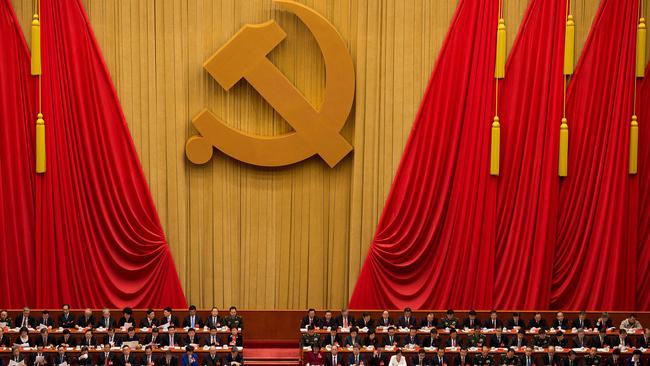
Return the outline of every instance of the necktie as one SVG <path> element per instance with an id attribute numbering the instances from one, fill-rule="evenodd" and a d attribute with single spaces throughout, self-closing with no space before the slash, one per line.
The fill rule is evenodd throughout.
<path id="1" fill-rule="evenodd" d="M 105 328 L 108 328 L 109 326 L 109 320 L 107 317 L 105 320 Z"/>
<path id="2" fill-rule="evenodd" d="M 453 348 L 454 346 L 455 348 L 456 342 L 456 340 L 452 338 L 451 344 Z"/>
<path id="3" fill-rule="evenodd" d="M 355 356 L 355 365 L 359 365 L 359 356 L 357 356 L 359 355 Z"/>
<path id="4" fill-rule="evenodd" d="M 211 344 L 216 344 L 216 341 L 215 336 L 212 336 Z"/>
<path id="5" fill-rule="evenodd" d="M 496 328 L 496 321 L 494 318 L 493 323 L 493 328 Z"/>
<path id="6" fill-rule="evenodd" d="M 27 327 L 27 317 L 23 316 L 23 322 L 22 322 L 24 327 Z"/>
<path id="7" fill-rule="evenodd" d="M 332 365 L 337 365 L 337 356 L 333 356 L 333 361 Z"/>
<path id="8" fill-rule="evenodd" d="M 530 366 L 531 365 L 531 361 L 529 357 L 527 357 L 527 366 Z"/>
<path id="9" fill-rule="evenodd" d="M 194 316 L 193 316 L 189 319 L 191 319 L 190 326 L 192 328 L 194 328 Z"/>
<path id="10" fill-rule="evenodd" d="M 344 328 L 347 328 L 348 326 L 348 322 L 347 317 L 344 317 L 344 323 L 343 321 L 344 325 Z"/>

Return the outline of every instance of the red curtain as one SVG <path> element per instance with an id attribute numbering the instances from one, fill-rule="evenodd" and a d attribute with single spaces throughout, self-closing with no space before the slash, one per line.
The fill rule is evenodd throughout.
<path id="1" fill-rule="evenodd" d="M 629 127 L 632 112 L 637 4 L 637 0 L 603 0 L 567 92 L 567 115 L 569 122 L 569 176 L 561 180 L 558 175 L 559 124 L 562 114 L 565 1 L 532 0 L 509 58 L 505 79 L 500 86 L 500 106 L 502 129 L 501 175 L 493 180 L 488 174 L 489 127 L 494 99 L 493 67 L 497 1 L 466 1 L 461 1 L 426 92 L 374 238 L 349 304 L 353 308 L 392 308 L 408 306 L 420 308 L 460 308 L 619 309 L 647 308 L 650 301 L 648 222 L 647 176 L 641 175 L 641 221 L 637 221 L 638 177 L 628 175 Z M 642 145 L 649 137 L 641 135 L 641 173 L 649 150 Z M 637 231 L 642 239 L 637 257 Z"/>
<path id="2" fill-rule="evenodd" d="M 636 294 L 642 294 L 637 301 L 637 309 L 650 309 L 650 286 L 650 67 L 648 67 L 644 78 L 638 83 L 637 96 L 637 108 L 639 120 L 638 182 L 639 194 L 638 244 L 637 248 L 638 262 L 639 265 L 636 278 L 637 288 Z"/>
<path id="3" fill-rule="evenodd" d="M 635 228 L 630 230 L 629 224 L 636 221 L 636 213 L 627 206 L 637 197 L 629 197 L 633 178 L 628 174 L 629 146 L 629 127 L 633 109 L 633 93 L 637 12 L 638 0 L 602 0 L 567 93 L 567 116 L 569 123 L 569 153 L 568 176 L 561 183 L 556 247 L 553 262 L 553 271 L 549 273 L 552 282 L 550 307 L 562 309 L 634 309 L 635 301 L 637 256 Z"/>
<path id="4" fill-rule="evenodd" d="M 351 308 L 375 308 L 411 306 L 417 308 L 473 307 L 484 308 L 491 304 L 494 273 L 494 228 L 496 180 L 489 176 L 489 160 L 490 128 L 494 110 L 495 91 L 494 70 L 498 1 L 461 0 L 426 91 L 373 241 L 350 301 Z"/>
<path id="5" fill-rule="evenodd" d="M 41 0 L 42 49 L 43 61 L 43 111 L 46 123 L 47 172 L 36 177 L 36 245 L 35 265 L 37 284 L 35 304 L 39 307 L 56 307 L 67 301 L 74 307 L 120 307 L 124 306 L 145 307 L 185 307 L 186 303 L 176 270 L 111 79 L 80 0 Z"/>
<path id="6" fill-rule="evenodd" d="M 34 140 L 36 113 L 35 81 L 30 75 L 30 62 L 29 53 L 18 22 L 9 0 L 0 0 L 0 43 L 2 47 L 2 56 L 0 60 L 0 220 L 2 224 L 0 231 L 0 262 L 3 266 L 0 276 L 0 288 L 3 288 L 2 307 L 18 308 L 31 303 L 33 294 L 34 273 L 31 269 L 34 259 Z"/>
<path id="7" fill-rule="evenodd" d="M 531 0 L 506 65 L 506 77 L 500 85 L 500 112 L 502 131 L 501 175 L 498 180 L 496 232 L 496 269 L 493 307 L 510 309 L 515 308 L 540 309 L 548 307 L 550 296 L 548 272 L 552 265 L 552 258 L 555 241 L 557 206 L 559 185 L 557 172 L 558 160 L 559 128 L 562 115 L 563 85 L 564 37 L 566 13 L 566 1 Z"/>

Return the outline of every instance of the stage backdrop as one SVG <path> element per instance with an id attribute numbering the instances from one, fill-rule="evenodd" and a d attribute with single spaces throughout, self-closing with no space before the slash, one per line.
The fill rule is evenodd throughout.
<path id="1" fill-rule="evenodd" d="M 289 127 L 247 83 L 241 82 L 227 93 L 201 68 L 203 62 L 246 23 L 259 23 L 274 17 L 289 36 L 270 56 L 272 60 L 313 103 L 321 102 L 325 71 L 319 49 L 303 24 L 294 16 L 271 4 L 271 0 L 141 0 L 87 0 L 83 1 L 115 85 L 181 279 L 188 301 L 202 307 L 236 305 L 247 308 L 269 308 L 340 307 L 347 303 L 370 244 L 435 61 L 457 5 L 457 1 L 391 0 L 300 1 L 320 12 L 335 25 L 347 43 L 356 65 L 357 87 L 355 106 L 343 133 L 356 149 L 333 170 L 318 158 L 280 169 L 261 169 L 243 164 L 217 153 L 211 162 L 200 167 L 190 165 L 184 156 L 184 144 L 191 132 L 189 120 L 206 106 L 237 128 L 260 134 L 274 134 L 289 131 Z M 598 0 L 576 0 L 575 5 L 577 55 L 581 51 L 598 6 Z M 527 6 L 527 1 L 504 1 L 509 50 Z M 31 1 L 12 0 L 26 35 L 32 12 Z"/>

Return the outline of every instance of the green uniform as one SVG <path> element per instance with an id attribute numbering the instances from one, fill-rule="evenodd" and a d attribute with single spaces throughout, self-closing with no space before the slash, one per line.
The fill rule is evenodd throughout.
<path id="1" fill-rule="evenodd" d="M 483 354 L 479 355 L 475 358 L 474 365 L 483 366 L 493 366 L 495 365 L 495 361 L 493 356 L 488 354 L 489 355 L 481 355 Z"/>
<path id="2" fill-rule="evenodd" d="M 302 347 L 311 347 L 314 345 L 319 345 L 320 347 L 320 335 L 316 333 L 310 335 L 307 333 L 302 335 L 301 342 Z"/>
<path id="3" fill-rule="evenodd" d="M 600 365 L 601 361 L 601 356 L 599 355 L 590 356 L 592 355 L 586 355 L 584 358 L 584 365 L 587 366 L 596 366 Z"/>
<path id="4" fill-rule="evenodd" d="M 502 365 L 511 366 L 518 366 L 520 365 L 520 361 L 518 357 L 514 356 L 510 358 L 511 357 L 504 356 L 503 358 L 502 356 L 501 363 Z"/>
<path id="5" fill-rule="evenodd" d="M 485 344 L 486 338 L 484 334 L 478 333 L 476 333 L 472 335 L 468 335 L 468 339 L 467 337 L 469 347 L 481 347 Z"/>
<path id="6" fill-rule="evenodd" d="M 452 317 L 450 320 L 448 317 L 444 316 L 440 321 L 440 324 L 442 328 L 456 328 L 458 324 L 459 323 L 457 318 L 456 317 Z"/>
<path id="7" fill-rule="evenodd" d="M 229 328 L 243 328 L 243 319 L 239 316 L 232 316 L 228 315 L 228 316 L 224 318 L 223 324 L 227 326 Z"/>
<path id="8" fill-rule="evenodd" d="M 549 337 L 546 337 L 542 338 L 539 336 L 535 336 L 534 339 L 534 343 L 533 341 L 534 346 L 544 348 L 549 346 Z"/>

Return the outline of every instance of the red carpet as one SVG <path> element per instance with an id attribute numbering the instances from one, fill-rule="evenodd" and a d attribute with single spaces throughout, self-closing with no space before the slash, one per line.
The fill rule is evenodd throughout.
<path id="1" fill-rule="evenodd" d="M 247 341 L 245 347 L 244 357 L 246 364 L 262 366 L 281 365 L 300 365 L 300 351 L 298 346 L 298 342 L 276 341 L 271 340 L 267 341 L 261 340 L 255 341 Z"/>

